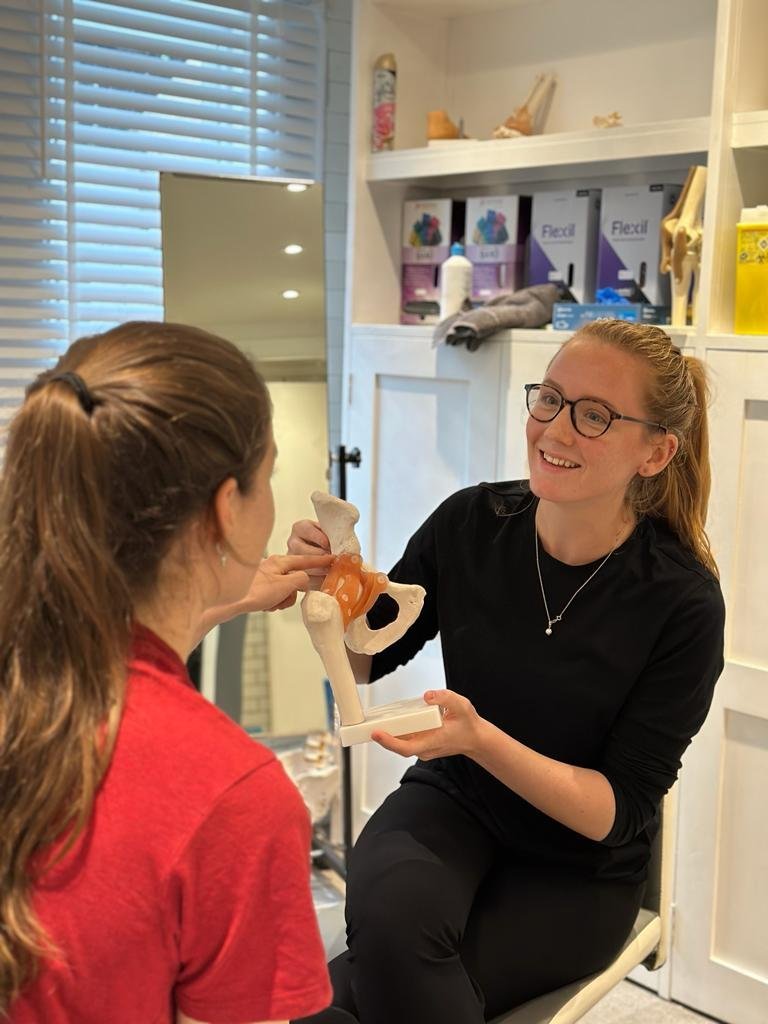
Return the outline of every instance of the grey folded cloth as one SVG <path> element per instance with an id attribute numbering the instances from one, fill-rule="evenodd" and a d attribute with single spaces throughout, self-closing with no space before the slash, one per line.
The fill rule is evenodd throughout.
<path id="1" fill-rule="evenodd" d="M 451 345 L 465 344 L 470 352 L 476 350 L 484 339 L 501 330 L 518 327 L 541 327 L 551 321 L 553 306 L 560 296 L 560 288 L 556 283 L 530 286 L 514 292 L 500 294 L 483 306 L 458 313 L 436 325 L 433 337 L 434 344 L 442 342 Z"/>

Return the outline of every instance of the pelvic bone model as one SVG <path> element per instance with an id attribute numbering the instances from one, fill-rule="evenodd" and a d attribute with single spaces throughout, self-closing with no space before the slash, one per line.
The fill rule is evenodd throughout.
<path id="1" fill-rule="evenodd" d="M 422 609 L 425 592 L 421 586 L 392 583 L 384 575 L 364 566 L 354 528 L 359 518 L 359 511 L 351 504 L 321 492 L 314 492 L 311 497 L 319 524 L 329 539 L 332 554 L 338 556 L 324 582 L 321 590 L 307 593 L 301 604 L 303 620 L 315 648 L 322 660 L 338 706 L 341 720 L 340 737 L 343 746 L 368 741 L 375 729 L 397 736 L 439 727 L 443 723 L 438 707 L 426 705 L 422 698 L 363 709 L 346 649 L 363 654 L 376 654 L 403 636 Z M 364 615 L 382 592 L 388 594 L 398 605 L 398 618 L 380 630 L 371 630 Z"/>
<path id="2" fill-rule="evenodd" d="M 692 166 L 689 171 L 685 184 L 676 205 L 661 222 L 661 240 L 662 254 L 660 270 L 671 274 L 672 305 L 671 326 L 685 326 L 687 322 L 688 299 L 693 277 L 694 285 L 692 304 L 694 311 L 698 291 L 702 236 L 702 216 L 705 193 L 707 169 L 702 166 Z"/>

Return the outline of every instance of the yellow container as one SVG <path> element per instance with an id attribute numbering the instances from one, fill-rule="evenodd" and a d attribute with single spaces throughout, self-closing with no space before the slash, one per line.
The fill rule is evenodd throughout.
<path id="1" fill-rule="evenodd" d="M 741 218 L 737 226 L 737 255 L 734 328 L 737 334 L 768 334 L 768 205 L 742 209 Z"/>

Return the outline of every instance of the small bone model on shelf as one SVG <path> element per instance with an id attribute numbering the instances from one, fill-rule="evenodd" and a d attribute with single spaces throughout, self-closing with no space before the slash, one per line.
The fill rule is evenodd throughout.
<path id="1" fill-rule="evenodd" d="M 314 492 L 311 497 L 319 524 L 329 540 L 332 554 L 338 556 L 320 590 L 307 593 L 302 602 L 302 616 L 314 647 L 322 659 L 339 711 L 341 723 L 339 734 L 342 746 L 368 741 L 376 729 L 397 736 L 431 729 L 443 725 L 439 709 L 419 698 L 363 709 L 346 649 L 363 654 L 375 654 L 400 638 L 417 618 L 422 608 L 425 592 L 421 586 L 392 583 L 385 575 L 364 566 L 354 528 L 359 518 L 359 511 L 351 504 L 321 492 Z M 398 606 L 397 618 L 380 630 L 371 630 L 364 616 L 381 593 L 386 593 Z"/>
<path id="2" fill-rule="evenodd" d="M 598 128 L 609 128 L 622 127 L 622 117 L 620 113 L 616 111 L 614 111 L 606 115 L 595 115 L 593 118 L 593 125 Z"/>
<path id="3" fill-rule="evenodd" d="M 430 111 L 427 115 L 427 144 L 456 140 L 467 140 L 463 119 L 460 119 L 458 125 L 452 121 L 444 109 Z"/>
<path id="4" fill-rule="evenodd" d="M 517 108 L 512 115 L 501 124 L 495 128 L 492 134 L 494 139 L 506 139 L 542 133 L 549 110 L 557 81 L 553 74 L 538 74 L 530 93 L 522 105 Z"/>
<path id="5" fill-rule="evenodd" d="M 695 311 L 699 280 L 699 269 L 701 254 L 703 215 L 707 170 L 705 166 L 692 166 L 689 171 L 686 182 L 675 206 L 661 222 L 661 272 L 670 272 L 672 297 L 671 325 L 677 327 L 686 326 L 689 295 L 693 279 L 692 307 Z"/>

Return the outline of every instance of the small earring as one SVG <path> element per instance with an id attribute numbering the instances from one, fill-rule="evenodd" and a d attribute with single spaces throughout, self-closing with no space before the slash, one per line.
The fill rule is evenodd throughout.
<path id="1" fill-rule="evenodd" d="M 216 544 L 216 550 L 219 557 L 221 567 L 223 568 L 226 565 L 227 557 L 226 553 L 222 549 L 221 545 L 218 541 Z"/>

